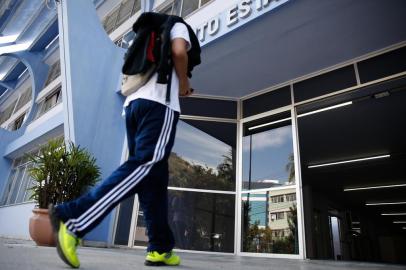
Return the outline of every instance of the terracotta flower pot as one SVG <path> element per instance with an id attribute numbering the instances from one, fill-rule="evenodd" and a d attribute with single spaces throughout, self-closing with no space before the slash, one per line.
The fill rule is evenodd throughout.
<path id="1" fill-rule="evenodd" d="M 34 215 L 30 218 L 29 225 L 29 231 L 31 238 L 35 241 L 37 245 L 42 246 L 55 246 L 55 241 L 53 232 L 50 220 L 47 209 L 39 209 L 37 208 L 33 210 Z"/>

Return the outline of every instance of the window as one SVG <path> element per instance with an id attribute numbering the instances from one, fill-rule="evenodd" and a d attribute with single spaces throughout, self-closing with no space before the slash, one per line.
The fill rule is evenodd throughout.
<path id="1" fill-rule="evenodd" d="M 170 3 L 170 4 L 163 7 L 159 10 L 160 13 L 172 15 L 177 15 L 182 17 L 186 17 L 187 16 L 204 5 L 210 1 L 211 0 L 175 0 Z"/>
<path id="2" fill-rule="evenodd" d="M 119 9 L 118 7 L 117 9 L 112 12 L 111 14 L 107 15 L 104 23 L 104 27 L 106 31 L 108 34 L 114 31 L 118 15 Z"/>
<path id="3" fill-rule="evenodd" d="M 279 114 L 256 120 L 249 122 L 244 125 L 244 133 L 242 149 L 243 151 L 243 190 L 249 190 L 286 186 L 295 184 L 295 176 L 293 152 L 293 145 L 292 128 L 290 118 L 290 112 L 284 112 Z"/>
<path id="4" fill-rule="evenodd" d="M 23 202 L 28 201 L 32 194 L 30 190 L 29 190 L 34 184 L 28 172 L 32 165 L 26 158 L 22 158 L 14 160 L 12 168 L 2 197 L 0 201 L 0 205 L 9 205 Z"/>
<path id="5" fill-rule="evenodd" d="M 169 159 L 169 186 L 176 187 L 215 190 L 235 191 L 235 161 L 236 125 L 233 123 L 222 123 L 205 121 L 189 120 L 179 120 L 177 128 L 175 143 Z"/>
<path id="6" fill-rule="evenodd" d="M 115 42 L 116 45 L 125 49 L 129 48 L 132 43 L 133 40 L 135 36 L 135 34 L 132 30 L 124 35 L 119 39 Z"/>
<path id="7" fill-rule="evenodd" d="M 281 238 L 285 236 L 285 230 L 273 230 L 272 232 L 272 236 L 276 238 Z"/>
<path id="8" fill-rule="evenodd" d="M 15 106 L 17 102 L 17 100 L 15 100 L 7 107 L 6 108 L 3 112 L 0 113 L 0 124 L 2 124 L 8 120 L 11 116 L 14 111 Z"/>
<path id="9" fill-rule="evenodd" d="M 234 252 L 234 230 L 235 196 L 228 194 L 218 194 L 170 190 L 168 195 L 169 209 L 169 223 L 173 231 L 177 248 L 207 251 L 226 252 Z"/>
<path id="10" fill-rule="evenodd" d="M 9 130 L 16 130 L 20 128 L 25 119 L 26 115 L 26 111 L 17 115 L 16 114 L 19 110 L 25 106 L 31 99 L 32 93 L 32 89 L 33 88 L 29 87 L 20 95 L 20 97 L 13 101 L 4 111 L 0 113 L 0 124 L 4 124 L 3 127 L 8 129 Z M 12 116 L 14 120 L 8 121 Z"/>
<path id="11" fill-rule="evenodd" d="M 187 1 L 183 1 L 181 15 L 183 17 L 185 17 L 194 11 L 199 8 L 199 4 L 200 0 L 189 0 Z"/>
<path id="12" fill-rule="evenodd" d="M 295 179 L 291 117 L 291 113 L 288 111 L 251 121 L 243 124 L 242 162 L 243 178 L 242 187 L 244 191 L 241 203 L 242 213 L 241 231 L 242 235 L 242 252 L 267 253 L 298 254 L 297 228 L 292 224 L 297 224 L 297 212 L 295 202 Z M 286 237 L 290 234 L 294 237 Z"/>
<path id="13" fill-rule="evenodd" d="M 120 25 L 130 17 L 134 5 L 134 1 L 132 0 L 127 0 L 122 2 L 119 8 L 118 16 L 116 24 L 119 25 Z"/>
<path id="14" fill-rule="evenodd" d="M 13 131 L 19 129 L 22 125 L 25 119 L 26 114 L 24 113 L 20 116 L 10 124 L 8 129 Z"/>
<path id="15" fill-rule="evenodd" d="M 272 203 L 283 203 L 284 201 L 284 195 L 279 195 L 277 196 L 272 196 L 271 199 Z"/>
<path id="16" fill-rule="evenodd" d="M 141 1 L 139 0 L 124 0 L 114 10 L 104 17 L 103 22 L 103 26 L 107 33 L 109 34 L 115 30 L 116 29 L 129 18 L 141 9 Z"/>
<path id="17" fill-rule="evenodd" d="M 286 194 L 286 201 L 288 202 L 292 202 L 296 201 L 296 194 L 294 193 L 290 194 Z"/>
<path id="18" fill-rule="evenodd" d="M 191 250 L 223 252 L 234 252 L 235 196 L 230 194 L 219 194 L 184 191 L 168 190 L 168 197 L 169 210 L 168 217 L 169 224 L 173 232 L 176 244 L 175 248 Z M 145 220 L 142 212 L 140 211 L 138 216 L 134 242 L 135 246 L 146 245 L 147 240 Z"/>
<path id="19" fill-rule="evenodd" d="M 30 87 L 24 91 L 21 95 L 19 99 L 15 110 L 16 112 L 20 109 L 30 101 L 32 96 L 32 88 Z"/>
<path id="20" fill-rule="evenodd" d="M 60 75 L 60 62 L 59 60 L 53 64 L 52 65 L 49 71 L 48 76 L 48 77 L 45 83 L 45 87 L 47 86 Z"/>
<path id="21" fill-rule="evenodd" d="M 280 220 L 284 219 L 285 217 L 284 212 L 278 212 L 276 213 L 272 213 L 271 216 L 271 221 Z"/>
<path id="22" fill-rule="evenodd" d="M 37 117 L 38 118 L 47 112 L 58 104 L 61 103 L 62 99 L 61 87 L 58 87 L 56 91 L 55 91 L 49 95 L 40 103 L 38 112 Z"/>

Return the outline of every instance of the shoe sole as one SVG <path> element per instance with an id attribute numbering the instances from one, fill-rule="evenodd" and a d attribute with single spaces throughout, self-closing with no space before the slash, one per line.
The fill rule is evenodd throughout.
<path id="1" fill-rule="evenodd" d="M 145 259 L 144 265 L 149 266 L 177 266 L 180 264 L 173 265 L 167 264 L 163 262 L 154 262 L 146 260 Z"/>
<path id="2" fill-rule="evenodd" d="M 78 268 L 70 263 L 64 254 L 60 245 L 59 240 L 58 234 L 60 226 L 60 220 L 55 216 L 53 207 L 49 207 L 48 210 L 51 223 L 53 230 L 54 236 L 56 243 L 57 251 L 58 255 L 65 263 L 73 268 Z"/>
<path id="3" fill-rule="evenodd" d="M 162 262 L 154 262 L 146 260 L 144 263 L 144 265 L 149 266 L 165 266 L 166 264 Z"/>

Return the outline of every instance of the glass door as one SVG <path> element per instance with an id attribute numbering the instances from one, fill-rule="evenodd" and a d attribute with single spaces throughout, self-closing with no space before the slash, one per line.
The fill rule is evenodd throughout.
<path id="1" fill-rule="evenodd" d="M 298 200 L 298 185 L 295 162 L 295 148 L 294 144 L 295 134 L 292 123 L 291 110 L 243 123 L 242 128 L 242 143 L 241 147 L 242 171 L 240 186 L 241 190 L 240 202 L 241 216 L 240 225 L 241 236 L 240 251 L 244 253 L 263 254 L 276 254 L 299 255 L 299 247 Z"/>

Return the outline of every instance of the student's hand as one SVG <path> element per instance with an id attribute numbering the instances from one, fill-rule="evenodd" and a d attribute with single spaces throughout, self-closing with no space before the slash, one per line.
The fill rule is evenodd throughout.
<path id="1" fill-rule="evenodd" d="M 186 78 L 184 79 L 179 81 L 179 95 L 183 97 L 186 97 L 191 95 L 193 91 L 194 90 L 190 88 L 190 84 L 188 79 Z"/>

